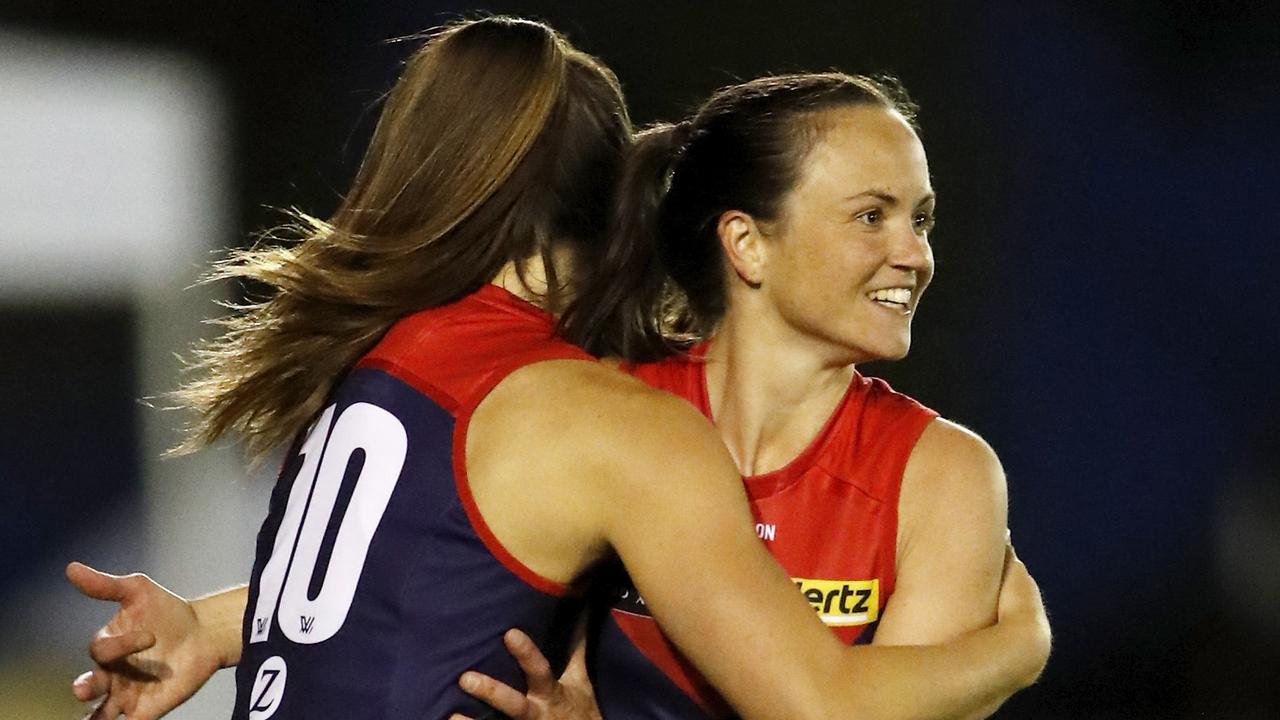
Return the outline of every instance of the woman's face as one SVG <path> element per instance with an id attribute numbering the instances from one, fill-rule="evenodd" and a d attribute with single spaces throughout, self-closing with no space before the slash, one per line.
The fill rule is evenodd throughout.
<path id="1" fill-rule="evenodd" d="M 900 114 L 883 108 L 866 106 L 828 110 L 818 117 L 822 132 L 802 165 L 798 184 L 783 201 L 780 220 L 767 225 L 760 287 L 785 323 L 803 335 L 837 347 L 840 355 L 851 362 L 902 358 L 909 349 L 912 316 L 935 268 L 927 235 L 932 227 L 935 200 L 922 143 Z"/>

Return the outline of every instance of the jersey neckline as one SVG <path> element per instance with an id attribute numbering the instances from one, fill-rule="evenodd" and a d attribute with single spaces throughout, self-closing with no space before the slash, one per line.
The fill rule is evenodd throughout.
<path id="1" fill-rule="evenodd" d="M 486 282 L 473 294 L 467 297 L 474 298 L 488 305 L 501 309 L 509 310 L 517 314 L 529 317 L 548 325 L 554 325 L 556 317 L 546 310 L 502 287 L 490 282 Z"/>
<path id="2" fill-rule="evenodd" d="M 779 468 L 763 473 L 752 475 L 743 475 L 742 479 L 749 496 L 755 500 L 779 493 L 798 482 L 806 471 L 817 465 L 816 461 L 856 392 L 863 382 L 863 377 L 855 370 L 843 395 L 820 429 L 803 450 Z M 707 340 L 696 344 L 689 352 L 690 358 L 697 363 L 697 389 L 699 410 L 715 425 L 715 418 L 710 405 L 705 354 L 711 341 Z"/>

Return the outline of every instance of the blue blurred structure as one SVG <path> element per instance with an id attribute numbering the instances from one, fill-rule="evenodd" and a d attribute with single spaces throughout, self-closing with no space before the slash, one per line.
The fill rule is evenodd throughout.
<path id="1" fill-rule="evenodd" d="M 1280 352 L 1280 284 L 1272 278 L 1280 251 L 1270 219 L 1280 187 L 1280 29 L 1261 2 L 1020 3 L 1007 0 L 977 7 L 800 2 L 769 10 L 722 4 L 587 6 L 547 2 L 493 2 L 487 9 L 543 17 L 618 71 L 638 121 L 673 119 L 719 85 L 771 71 L 837 69 L 897 73 L 923 105 L 924 136 L 940 196 L 937 278 L 917 321 L 916 346 L 908 361 L 869 369 L 988 438 L 1003 457 L 1011 484 L 1011 527 L 1020 553 L 1041 583 L 1056 625 L 1057 651 L 1043 680 L 1000 712 L 1006 718 L 1280 717 L 1280 691 L 1266 669 L 1280 667 L 1280 515 L 1276 494 L 1280 479 L 1280 387 L 1273 370 Z M 184 10 L 122 0 L 88 11 L 72 3 L 11 3 L 0 9 L 0 23 L 88 37 L 101 35 L 197 53 L 223 71 L 235 103 L 239 234 L 228 245 L 275 219 L 262 206 L 298 205 L 324 214 L 351 173 L 371 123 L 368 108 L 393 77 L 403 46 L 379 42 L 430 26 L 469 8 L 461 3 L 224 3 L 201 23 L 188 23 Z M 72 397 L 45 404 L 46 420 L 23 425 L 3 413 L 5 491 L 41 476 L 70 493 L 84 472 L 23 450 L 20 433 L 56 417 Z M 5 567 L 0 595 L 59 564 L 59 547 L 50 539 Z M 69 515 L 0 505 L 0 528 L 45 518 L 31 537 L 53 538 Z"/>

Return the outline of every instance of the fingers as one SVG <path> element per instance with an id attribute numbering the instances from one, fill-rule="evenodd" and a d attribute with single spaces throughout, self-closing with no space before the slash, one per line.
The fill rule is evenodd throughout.
<path id="1" fill-rule="evenodd" d="M 548 695 L 554 691 L 558 679 L 552 675 L 549 662 L 528 635 L 517 629 L 510 629 L 503 636 L 504 643 L 515 658 L 520 667 L 525 674 L 530 695 Z"/>
<path id="2" fill-rule="evenodd" d="M 1008 531 L 1006 531 L 1006 538 L 1004 560 L 1002 579 L 1002 585 L 1008 582 L 1010 571 L 1016 567 L 1021 567 L 1023 572 L 1027 572 L 1025 566 L 1017 556 L 1016 552 L 1010 540 Z"/>
<path id="3" fill-rule="evenodd" d="M 109 696 L 102 702 L 95 709 L 85 720 L 117 720 L 121 713 L 119 705 Z"/>
<path id="4" fill-rule="evenodd" d="M 121 661 L 133 654 L 150 648 L 155 645 L 156 641 L 155 635 L 149 631 L 137 630 L 126 631 L 119 634 L 111 634 L 104 628 L 97 633 L 89 646 L 89 653 L 91 657 L 97 664 L 105 666 Z"/>
<path id="5" fill-rule="evenodd" d="M 106 694 L 110 687 L 110 677 L 105 670 L 95 668 L 94 670 L 84 673 L 74 680 L 72 686 L 73 695 L 80 701 L 85 702 L 98 698 Z"/>
<path id="6" fill-rule="evenodd" d="M 575 626 L 572 638 L 572 649 L 565 668 L 561 676 L 561 683 L 567 682 L 579 685 L 590 685 L 587 669 L 586 652 L 587 643 L 586 636 L 586 619 L 584 615 Z"/>
<path id="7" fill-rule="evenodd" d="M 73 562 L 68 564 L 66 571 L 67 578 L 76 588 L 89 597 L 101 600 L 118 602 L 124 600 L 128 593 L 128 588 L 122 576 L 116 576 L 101 572 L 79 562 Z"/>
<path id="8" fill-rule="evenodd" d="M 528 709 L 529 704 L 525 694 L 489 676 L 473 671 L 467 671 L 459 677 L 459 686 L 471 696 L 486 703 L 503 714 L 518 719 L 524 716 Z"/>
<path id="9" fill-rule="evenodd" d="M 1043 602 L 1038 585 L 1030 574 L 1025 564 L 1020 561 L 1011 545 L 1006 545 L 1006 556 L 1004 574 L 1001 585 L 997 608 L 998 619 L 1020 615 L 1036 619 L 1047 626 Z"/>
<path id="10" fill-rule="evenodd" d="M 590 685 L 587 668 L 586 653 L 586 642 L 578 642 L 574 647 L 563 672 L 561 676 L 561 682 L 566 684 L 583 685 Z"/>

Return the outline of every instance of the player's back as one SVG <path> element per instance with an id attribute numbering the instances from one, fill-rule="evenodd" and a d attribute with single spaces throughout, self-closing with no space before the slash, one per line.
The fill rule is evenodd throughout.
<path id="1" fill-rule="evenodd" d="M 590 357 L 553 336 L 552 317 L 501 289 L 489 285 L 456 303 L 418 313 L 400 321 L 337 387 L 323 413 L 290 452 L 272 496 L 270 510 L 259 535 L 246 616 L 234 719 L 346 717 L 350 718 L 444 717 L 453 711 L 479 716 L 485 708 L 459 691 L 455 680 L 466 669 L 478 669 L 519 687 L 523 679 L 500 640 L 507 628 L 520 627 L 553 652 L 564 642 L 565 624 L 576 604 L 566 587 L 533 573 L 505 551 L 485 525 L 471 496 L 466 474 L 465 433 L 472 412 L 491 389 L 513 371 L 538 360 Z"/>

